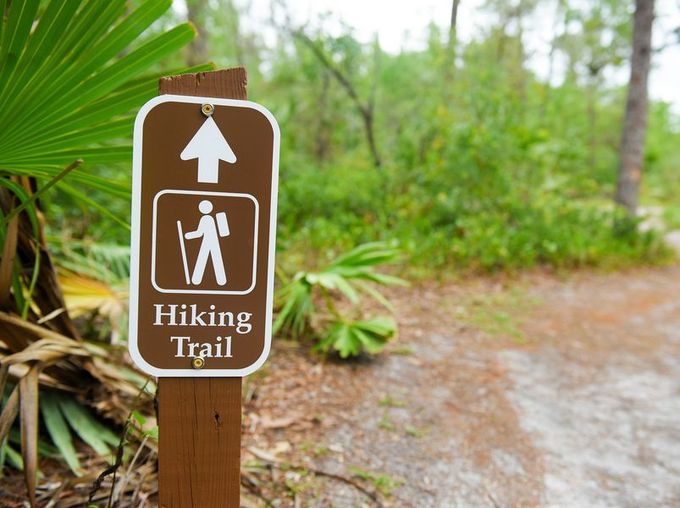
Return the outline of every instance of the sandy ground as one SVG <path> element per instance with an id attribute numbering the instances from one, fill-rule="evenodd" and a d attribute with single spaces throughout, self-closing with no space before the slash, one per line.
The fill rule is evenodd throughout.
<path id="1" fill-rule="evenodd" d="M 283 465 L 266 478 L 279 487 L 268 490 L 264 473 L 251 473 L 259 480 L 260 494 L 275 506 L 560 507 L 671 507 L 680 505 L 680 267 L 611 274 L 580 273 L 564 279 L 543 275 L 530 275 L 511 282 L 482 280 L 401 290 L 393 294 L 401 327 L 401 337 L 378 359 L 341 365 L 331 361 L 321 364 L 294 347 L 278 347 L 265 373 L 249 382 L 244 457 L 246 470 L 251 471 L 261 456 L 274 458 Z M 306 474 L 306 470 L 287 468 L 291 464 L 318 471 L 320 475 Z M 244 505 L 257 504 L 257 496 L 244 496 Z M 377 501 L 350 483 L 354 482 L 373 494 Z M 349 478 L 350 484 L 326 474 Z"/>
<path id="2" fill-rule="evenodd" d="M 607 274 L 584 272 L 561 277 L 538 272 L 516 278 L 479 279 L 395 289 L 390 294 L 400 326 L 400 336 L 377 358 L 345 362 L 313 356 L 309 346 L 278 340 L 265 367 L 244 381 L 243 507 L 444 507 L 647 508 L 680 507 L 680 266 Z M 0 485 L 0 506 L 23 506 L 21 476 L 11 472 Z M 155 458 L 151 455 L 146 466 L 153 472 Z M 61 465 L 52 476 L 65 477 Z M 146 507 L 154 506 L 152 489 Z"/>

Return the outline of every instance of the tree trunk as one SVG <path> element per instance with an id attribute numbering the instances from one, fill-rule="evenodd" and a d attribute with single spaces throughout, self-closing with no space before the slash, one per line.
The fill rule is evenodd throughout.
<path id="1" fill-rule="evenodd" d="M 621 140 L 616 202 L 624 206 L 631 217 L 635 215 L 639 197 L 639 191 L 642 172 L 643 152 L 647 121 L 648 101 L 648 78 L 650 67 L 652 26 L 654 15 L 654 0 L 636 0 L 636 9 L 634 15 L 633 46 L 631 61 L 631 71 L 626 105 L 624 125 Z"/>
<path id="2" fill-rule="evenodd" d="M 569 20 L 569 11 L 566 5 L 566 0 L 557 0 L 554 20 L 552 29 L 553 35 L 550 44 L 550 48 L 548 56 L 548 68 L 546 80 L 546 84 L 542 102 L 540 108 L 540 116 L 543 120 L 545 126 L 548 120 L 547 109 L 551 96 L 555 67 L 555 56 L 558 50 L 558 44 L 559 40 L 567 31 L 567 27 Z M 562 28 L 560 31 L 560 24 Z"/>
<path id="3" fill-rule="evenodd" d="M 458 11 L 460 0 L 453 0 L 452 5 L 450 23 L 449 32 L 446 50 L 447 51 L 445 71 L 445 86 L 448 91 L 448 86 L 453 79 L 456 65 L 457 47 L 457 25 Z"/>
<path id="4" fill-rule="evenodd" d="M 448 43 L 449 49 L 455 56 L 455 47 L 457 43 L 457 23 L 458 11 L 460 0 L 453 0 L 452 5 L 449 34 Z"/>
<path id="5" fill-rule="evenodd" d="M 600 67 L 595 70 L 591 69 L 589 72 L 588 81 L 586 88 L 587 114 L 588 124 L 588 153 L 587 164 L 592 172 L 596 164 L 597 157 L 598 137 L 597 125 L 598 123 L 598 111 L 597 107 L 598 97 L 598 91 L 601 83 L 600 74 Z"/>
<path id="6" fill-rule="evenodd" d="M 193 66 L 206 63 L 208 60 L 207 34 L 204 28 L 204 18 L 207 5 L 207 0 L 186 0 L 187 14 L 188 21 L 192 23 L 196 29 L 197 35 L 191 42 L 187 49 L 187 66 Z"/>
<path id="7" fill-rule="evenodd" d="M 328 107 L 329 98 L 330 80 L 329 71 L 323 73 L 322 86 L 317 105 L 317 110 L 318 122 L 315 137 L 315 154 L 317 162 L 321 163 L 327 159 L 330 147 L 331 137 L 329 130 Z"/>
<path id="8" fill-rule="evenodd" d="M 382 161 L 377 146 L 374 134 L 374 122 L 373 109 L 365 109 L 361 111 L 361 115 L 364 125 L 367 140 L 375 168 L 380 168 L 382 165 Z"/>
<path id="9" fill-rule="evenodd" d="M 358 93 L 348 76 L 337 67 L 333 63 L 321 48 L 303 32 L 299 30 L 291 31 L 293 36 L 298 38 L 302 42 L 311 50 L 319 61 L 330 73 L 345 91 L 353 103 L 361 117 L 365 132 L 367 142 L 373 161 L 374 166 L 379 169 L 382 165 L 382 161 L 375 137 L 374 132 L 374 105 L 373 101 L 375 94 L 375 88 L 372 92 L 372 96 L 365 105 L 359 97 Z"/>

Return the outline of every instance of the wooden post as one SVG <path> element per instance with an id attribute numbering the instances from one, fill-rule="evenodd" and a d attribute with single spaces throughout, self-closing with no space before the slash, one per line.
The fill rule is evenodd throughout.
<path id="1" fill-rule="evenodd" d="M 159 507 L 167 508 L 238 508 L 240 502 L 241 378 L 159 378 Z M 188 95 L 240 99 L 246 99 L 246 71 L 242 68 L 160 78 L 159 94 Z"/>

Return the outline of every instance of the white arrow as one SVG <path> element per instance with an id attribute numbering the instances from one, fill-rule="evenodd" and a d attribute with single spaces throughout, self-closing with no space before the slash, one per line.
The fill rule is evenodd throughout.
<path id="1" fill-rule="evenodd" d="M 206 120 L 193 137 L 181 153 L 180 158 L 184 160 L 198 159 L 198 174 L 197 181 L 204 183 L 218 183 L 219 177 L 219 161 L 222 160 L 228 163 L 235 163 L 237 159 L 233 151 L 228 143 L 225 139 L 216 123 L 210 115 Z"/>

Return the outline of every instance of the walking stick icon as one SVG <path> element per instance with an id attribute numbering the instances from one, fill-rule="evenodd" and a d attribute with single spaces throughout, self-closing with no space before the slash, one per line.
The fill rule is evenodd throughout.
<path id="1" fill-rule="evenodd" d="M 181 223 L 178 219 L 177 226 L 180 243 L 181 252 L 186 284 L 189 285 L 190 283 L 190 277 L 184 240 L 184 235 Z"/>

